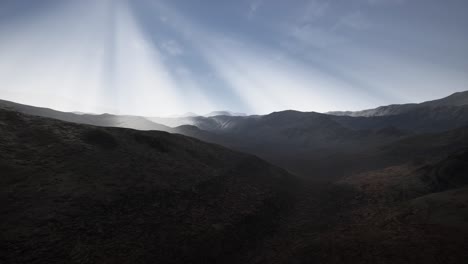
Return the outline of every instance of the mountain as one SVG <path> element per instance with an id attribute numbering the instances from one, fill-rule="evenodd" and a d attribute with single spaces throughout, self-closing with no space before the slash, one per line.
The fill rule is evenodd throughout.
<path id="1" fill-rule="evenodd" d="M 378 148 L 405 138 L 424 133 L 438 133 L 468 126 L 468 105 L 463 105 L 467 92 L 455 94 L 443 99 L 424 103 L 403 113 L 384 116 L 361 117 L 341 116 L 311 112 L 287 111 L 276 112 L 266 115 L 239 116 L 219 115 L 210 117 L 198 116 L 167 118 L 107 115 L 80 115 L 60 112 L 49 109 L 31 107 L 4 101 L 0 102 L 0 107 L 14 109 L 21 112 L 60 119 L 66 121 L 103 126 L 127 127 L 142 130 L 159 130 L 191 136 L 205 141 L 222 145 L 236 150 L 253 154 L 282 167 L 304 178 L 325 179 L 344 176 L 349 169 L 339 166 L 330 166 L 331 161 L 344 164 L 351 164 L 354 156 L 364 153 L 375 153 Z"/>
<path id="2" fill-rule="evenodd" d="M 396 115 L 406 113 L 413 110 L 421 108 L 426 108 L 445 106 L 468 106 L 468 91 L 464 91 L 455 93 L 447 97 L 441 99 L 429 101 L 418 104 L 408 104 L 381 106 L 377 108 L 352 112 L 353 111 L 340 111 L 328 112 L 328 114 L 340 116 L 365 117 L 385 116 Z"/>
<path id="3" fill-rule="evenodd" d="M 1 109 L 0 114 L 0 169 L 2 173 L 0 188 L 0 208 L 2 216 L 0 222 L 0 261 L 6 263 L 149 263 L 156 260 L 160 263 L 243 263 L 242 258 L 255 250 L 255 246 L 276 229 L 281 219 L 293 202 L 292 194 L 297 190 L 295 178 L 284 171 L 253 156 L 238 153 L 216 145 L 208 144 L 192 138 L 155 131 L 141 131 L 119 128 L 101 128 L 27 115 L 14 111 Z"/>
<path id="4" fill-rule="evenodd" d="M 153 122 L 165 125 L 171 127 L 176 127 L 184 125 L 195 125 L 201 128 L 210 129 L 210 126 L 215 125 L 216 121 L 212 120 L 221 119 L 224 117 L 234 118 L 239 117 L 245 117 L 248 115 L 241 113 L 234 113 L 227 111 L 215 111 L 202 116 L 194 114 L 195 115 L 188 115 L 176 117 L 147 117 L 147 119 Z M 203 122 L 207 122 L 206 126 Z"/>
<path id="5" fill-rule="evenodd" d="M 360 117 L 338 116 L 332 116 L 333 120 L 348 128 L 356 130 L 372 130 L 381 129 L 387 127 L 393 127 L 399 130 L 411 133 L 440 132 L 461 127 L 468 126 L 468 105 L 466 106 L 420 106 L 400 114 L 380 116 Z"/>
<path id="6" fill-rule="evenodd" d="M 204 115 L 204 117 L 222 116 L 246 116 L 246 114 L 244 113 L 238 113 L 227 111 L 214 111 Z"/>
<path id="7" fill-rule="evenodd" d="M 199 116 L 195 113 L 191 112 L 188 112 L 184 114 L 179 116 L 172 116 L 177 118 L 184 117 L 190 117 Z"/>
<path id="8" fill-rule="evenodd" d="M 65 113 L 52 110 L 21 105 L 4 101 L 0 102 L 0 107 L 14 109 L 26 113 L 61 119 L 66 121 L 103 126 L 125 127 L 143 130 L 159 130 L 191 136 L 205 141 L 215 143 L 240 151 L 254 154 L 305 178 L 326 179 L 332 177 L 340 177 L 346 174 L 348 169 L 338 166 L 330 166 L 331 159 L 338 163 L 349 164 L 353 157 L 362 153 L 374 153 L 378 147 L 390 144 L 404 138 L 424 133 L 438 133 L 468 126 L 468 106 L 462 105 L 462 97 L 468 93 L 459 93 L 440 100 L 426 103 L 404 113 L 386 116 L 358 117 L 330 115 L 312 112 L 286 111 L 277 112 L 266 115 L 242 116 L 218 115 L 210 117 L 194 116 L 175 118 L 166 118 L 107 115 L 78 115 L 71 113 Z M 451 103 L 456 105 L 442 105 Z"/>
<path id="9" fill-rule="evenodd" d="M 323 158 L 338 148 L 343 149 L 350 149 L 358 143 L 360 139 L 377 139 L 378 135 L 372 136 L 366 136 L 345 127 L 330 119 L 327 115 L 316 113 L 306 113 L 294 111 L 284 111 L 262 116 L 234 117 L 220 116 L 209 118 L 197 118 L 193 126 L 182 126 L 174 128 L 175 132 L 198 138 L 205 141 L 220 144 L 233 149 L 257 155 L 294 173 L 307 178 L 314 169 L 309 169 L 317 164 L 309 162 L 318 155 Z"/>
<path id="10" fill-rule="evenodd" d="M 412 118 L 433 117 L 421 120 L 427 128 L 437 120 L 449 120 L 452 125 L 457 124 L 448 108 L 461 110 L 459 127 L 438 132 L 406 132 L 388 125 L 389 117 L 340 117 L 312 112 L 284 111 L 262 116 L 233 117 L 229 116 L 196 117 L 199 126 L 185 125 L 169 130 L 178 134 L 86 125 L 29 115 L 10 109 L 0 108 L 0 205 L 2 217 L 0 221 L 0 263 L 152 263 L 156 260 L 160 263 L 432 263 L 462 263 L 467 258 L 468 214 L 468 127 L 462 127 L 464 106 L 437 106 L 427 113 L 422 112 Z M 335 118 L 346 118 L 360 123 L 362 119 L 377 120 L 382 129 L 355 129 Z M 206 143 L 180 134 L 184 134 L 258 155 L 285 169 L 281 169 L 253 156 L 239 153 L 218 145 Z"/>
<path id="11" fill-rule="evenodd" d="M 58 111 L 46 108 L 35 107 L 2 100 L 0 100 L 0 109 L 5 109 L 17 111 L 21 113 L 45 117 L 71 122 L 91 125 L 111 127 L 120 127 L 137 129 L 142 130 L 150 130 L 171 131 L 170 127 L 158 124 L 150 121 L 144 117 L 123 115 L 101 114 L 100 115 L 92 114 L 65 112 Z"/>
<path id="12" fill-rule="evenodd" d="M 428 106 L 434 106 L 432 107 L 441 106 L 463 106 L 468 105 L 468 91 L 464 91 L 462 92 L 458 92 L 444 98 L 436 100 L 424 102 L 425 103 L 421 103 L 421 105 Z"/>
<path id="13" fill-rule="evenodd" d="M 311 112 L 284 111 L 262 116 L 231 116 L 227 115 L 208 117 L 193 117 L 185 119 L 179 119 L 172 122 L 173 127 L 184 125 L 193 125 L 203 130 L 218 133 L 234 133 L 247 132 L 253 135 L 266 119 L 276 128 L 271 130 L 270 133 L 275 133 L 280 129 L 287 126 L 291 128 L 295 127 L 299 130 L 316 130 L 321 124 L 310 121 L 313 119 L 324 124 L 338 123 L 333 125 L 341 130 L 345 128 L 363 133 L 373 133 L 401 135 L 415 133 L 436 132 L 440 132 L 468 125 L 468 91 L 454 94 L 445 98 L 419 104 L 395 105 L 380 107 L 376 109 L 353 112 L 349 115 L 329 114 L 322 114 Z M 297 122 L 298 118 L 300 119 L 304 118 L 309 119 L 305 123 Z M 340 133 L 336 130 L 333 134 Z M 321 115 L 320 119 L 316 118 L 314 118 Z"/>
<path id="14" fill-rule="evenodd" d="M 435 134 L 434 139 L 427 140 L 422 144 L 430 144 L 431 140 L 437 140 L 439 133 L 468 127 L 468 106 L 438 106 L 429 107 L 423 106 L 402 114 L 387 116 L 361 117 L 337 116 L 310 112 L 284 111 L 262 116 L 237 117 L 221 116 L 207 118 L 201 117 L 190 120 L 192 125 L 197 127 L 182 126 L 174 128 L 175 132 L 198 138 L 202 140 L 219 144 L 238 150 L 255 154 L 296 174 L 308 178 L 313 177 L 317 180 L 321 174 L 326 178 L 335 176 L 340 177 L 349 173 L 350 167 L 367 166 L 373 163 L 366 158 L 358 159 L 362 154 L 369 155 L 380 152 L 379 148 L 394 144 L 406 138 L 410 139 L 415 136 Z M 331 166 L 333 162 L 341 166 Z M 378 163 L 385 159 L 373 161 Z"/>

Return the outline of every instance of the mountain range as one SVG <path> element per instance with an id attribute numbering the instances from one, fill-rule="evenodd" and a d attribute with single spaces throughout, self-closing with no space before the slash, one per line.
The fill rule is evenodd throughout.
<path id="1" fill-rule="evenodd" d="M 315 113 L 289 110 L 263 115 L 242 116 L 230 114 L 165 118 L 67 113 L 0 100 L 0 170 L 2 174 L 0 188 L 2 219 L 0 223 L 0 263 L 352 263 L 463 263 L 468 257 L 468 117 L 468 92 L 460 92 L 442 99 L 418 104 L 394 105 L 356 112 Z"/>
<path id="2" fill-rule="evenodd" d="M 441 99 L 429 101 L 418 104 L 413 103 L 407 104 L 398 104 L 378 107 L 378 108 L 359 111 L 354 112 L 350 111 L 346 111 L 328 112 L 328 114 L 341 116 L 364 117 L 385 116 L 402 114 L 418 108 L 431 108 L 443 106 L 461 106 L 468 105 L 468 91 L 454 93 L 447 97 Z"/>
<path id="3" fill-rule="evenodd" d="M 468 91 L 454 94 L 442 99 L 417 104 L 395 105 L 380 107 L 376 109 L 352 113 L 344 112 L 349 115 L 325 114 L 313 112 L 283 111 L 266 115 L 240 116 L 227 115 L 203 116 L 193 116 L 174 118 L 153 118 L 104 114 L 98 115 L 66 113 L 44 108 L 38 108 L 0 100 L 0 107 L 30 114 L 59 119 L 65 121 L 102 126 L 121 127 L 143 130 L 157 130 L 182 134 L 210 142 L 220 144 L 233 149 L 254 154 L 305 177 L 327 162 L 329 156 L 341 160 L 364 151 L 368 152 L 375 151 L 380 147 L 405 137 L 425 133 L 435 133 L 468 126 Z M 341 174 L 338 167 L 334 173 L 327 164 L 324 169 L 329 175 Z"/>

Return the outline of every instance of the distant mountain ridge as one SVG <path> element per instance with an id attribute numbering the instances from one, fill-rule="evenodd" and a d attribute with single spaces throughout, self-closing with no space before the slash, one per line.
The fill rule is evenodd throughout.
<path id="1" fill-rule="evenodd" d="M 186 135 L 241 151 L 251 153 L 256 155 L 305 177 L 315 171 L 331 167 L 319 165 L 327 163 L 327 155 L 340 155 L 344 157 L 358 151 L 368 151 L 382 145 L 389 144 L 406 137 L 423 133 L 438 133 L 459 128 L 468 127 L 468 107 L 466 103 L 468 92 L 460 92 L 444 98 L 420 104 L 398 105 L 383 107 L 387 114 L 390 108 L 393 112 L 389 115 L 381 114 L 374 116 L 359 116 L 335 115 L 312 112 L 303 112 L 290 110 L 277 112 L 266 115 L 239 116 L 223 115 L 217 115 L 209 117 L 201 116 L 192 116 L 176 118 L 143 117 L 135 116 L 121 116 L 105 114 L 101 115 L 81 115 L 61 112 L 49 109 L 28 106 L 0 100 L 0 108 L 12 109 L 23 113 L 49 117 L 71 122 L 103 126 L 131 128 L 141 130 L 158 130 Z M 342 174 L 343 170 L 336 166 L 336 175 Z"/>
<path id="2" fill-rule="evenodd" d="M 0 109 L 4 109 L 17 111 L 21 113 L 38 116 L 52 118 L 64 121 L 92 125 L 110 127 L 117 127 L 130 128 L 142 130 L 149 130 L 170 131 L 171 128 L 151 121 L 144 117 L 138 116 L 104 114 L 92 114 L 69 112 L 63 112 L 47 108 L 29 106 L 4 100 L 0 100 Z"/>
<path id="3" fill-rule="evenodd" d="M 247 116 L 247 114 L 243 113 L 239 113 L 228 111 L 214 111 L 204 115 L 202 115 L 206 117 L 221 116 Z"/>
<path id="4" fill-rule="evenodd" d="M 425 102 L 418 104 L 413 104 L 415 103 L 408 104 L 381 106 L 374 109 L 370 109 L 358 111 L 337 111 L 327 112 L 327 114 L 341 116 L 364 117 L 383 116 L 396 115 L 404 113 L 417 108 L 424 107 L 451 106 L 461 106 L 468 105 L 468 90 L 463 92 L 458 92 L 444 98 Z"/>

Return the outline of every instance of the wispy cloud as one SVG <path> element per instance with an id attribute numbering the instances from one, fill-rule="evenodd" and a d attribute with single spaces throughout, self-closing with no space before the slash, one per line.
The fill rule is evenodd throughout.
<path id="1" fill-rule="evenodd" d="M 301 26 L 297 25 L 288 30 L 287 29 L 287 34 L 292 37 L 293 41 L 297 42 L 296 45 L 302 46 L 305 48 L 317 48 L 315 49 L 332 48 L 337 45 L 345 43 L 347 39 L 341 35 L 335 34 L 332 30 L 317 26 L 308 24 Z M 285 45 L 292 44 L 288 41 L 283 41 L 282 44 Z"/>
<path id="2" fill-rule="evenodd" d="M 345 15 L 340 18 L 333 29 L 334 30 L 336 30 L 344 27 L 344 28 L 356 30 L 364 30 L 368 29 L 372 27 L 372 25 L 371 21 L 364 16 L 360 11 L 356 11 Z"/>
<path id="3" fill-rule="evenodd" d="M 366 2 L 372 5 L 391 4 L 401 4 L 406 2 L 406 0 L 363 0 Z"/>
<path id="4" fill-rule="evenodd" d="M 283 54 L 275 49 L 251 42 L 246 39 L 234 39 L 223 34 L 209 31 L 199 26 L 195 21 L 186 19 L 187 17 L 171 9 L 165 9 L 164 13 L 169 14 L 174 29 L 189 40 L 203 57 L 205 63 L 209 64 L 216 71 L 216 75 L 223 81 L 225 87 L 232 89 L 235 93 L 247 106 L 248 112 L 259 113 L 267 113 L 273 111 L 288 109 L 327 111 L 327 104 L 344 84 L 335 80 L 329 76 L 322 74 L 319 70 L 311 68 L 303 63 Z M 348 100 L 350 108 L 352 100 Z M 192 32 L 188 36 L 187 32 Z"/>
<path id="5" fill-rule="evenodd" d="M 330 8 L 331 4 L 329 1 L 325 0 L 309 0 L 305 7 L 302 15 L 300 18 L 299 22 L 303 24 L 310 23 L 324 16 Z"/>
<path id="6" fill-rule="evenodd" d="M 182 55 L 184 52 L 183 48 L 181 44 L 174 40 L 168 40 L 161 43 L 161 48 L 166 52 L 171 55 L 176 56 Z"/>
<path id="7" fill-rule="evenodd" d="M 248 18 L 251 19 L 253 18 L 259 7 L 263 4 L 263 0 L 252 0 L 249 5 Z"/>

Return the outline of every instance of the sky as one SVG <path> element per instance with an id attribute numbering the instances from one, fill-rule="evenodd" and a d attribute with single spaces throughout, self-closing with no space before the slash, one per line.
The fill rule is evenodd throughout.
<path id="1" fill-rule="evenodd" d="M 418 102 L 444 97 L 458 91 L 468 90 L 468 0 L 195 0 L 0 0 L 0 99 L 65 111 L 162 116 L 176 115 L 190 112 L 202 114 L 218 110 L 225 110 L 250 114 L 262 114 L 289 109 L 322 112 L 340 110 L 360 110 L 388 104 Z"/>

